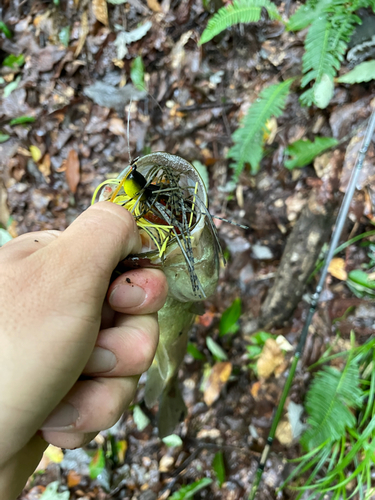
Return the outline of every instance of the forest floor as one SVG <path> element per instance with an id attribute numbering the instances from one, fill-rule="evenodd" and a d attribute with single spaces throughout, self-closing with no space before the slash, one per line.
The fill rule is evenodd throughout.
<path id="1" fill-rule="evenodd" d="M 104 180 L 119 173 L 129 163 L 128 140 L 132 157 L 162 150 L 202 164 L 208 170 L 210 213 L 250 226 L 247 230 L 225 223 L 218 223 L 218 234 L 229 263 L 221 268 L 217 293 L 205 302 L 205 313 L 196 320 L 189 339 L 204 356 L 204 361 L 187 354 L 179 375 L 189 414 L 176 430 L 183 445 L 169 448 L 158 439 L 155 424 L 157 408 L 149 410 L 143 404 L 143 378 L 135 401 L 151 422 L 141 431 L 130 410 L 112 430 L 101 433 L 85 450 L 66 451 L 50 450 L 19 499 L 37 500 L 50 482 L 59 480 L 61 492 L 68 487 L 71 499 L 161 499 L 182 486 L 207 476 L 214 481 L 193 498 L 238 500 L 247 498 L 290 364 L 290 346 L 296 347 L 308 306 L 303 299 L 289 320 L 267 331 L 284 339 L 283 349 L 276 348 L 267 354 L 269 366 L 263 378 L 256 373 L 257 360 L 251 359 L 248 351 L 264 299 L 273 283 L 287 239 L 312 190 L 323 186 L 319 170 L 325 161 L 289 172 L 283 165 L 285 147 L 292 141 L 317 134 L 342 140 L 334 154 L 344 156 L 349 141 L 344 138 L 368 119 L 374 94 L 374 83 L 337 87 L 328 109 L 301 108 L 296 91 L 289 96 L 284 114 L 275 122 L 258 175 L 253 176 L 245 169 L 235 187 L 231 181 L 232 171 L 226 155 L 232 144 L 231 136 L 251 103 L 265 86 L 300 75 L 304 33 L 287 33 L 280 23 L 265 19 L 259 23 L 232 28 L 202 47 L 197 44 L 210 15 L 200 0 L 178 1 L 135 0 L 119 5 L 106 4 L 104 0 L 47 2 L 42 0 L 13 2 L 3 0 L 0 15 L 13 32 L 13 38 L 0 37 L 0 62 L 11 54 L 25 56 L 21 65 L 0 67 L 0 132 L 11 137 L 0 144 L 0 223 L 13 237 L 30 231 L 51 229 L 64 230 L 90 203 L 95 188 Z M 311 374 L 308 369 L 334 340 L 343 349 L 348 343 L 351 329 L 361 343 L 373 332 L 374 312 L 366 300 L 354 296 L 345 283 L 345 273 L 370 262 L 369 247 L 350 245 L 336 263 L 340 270 L 330 273 L 287 404 L 302 405 Z M 275 493 L 290 469 L 286 461 L 302 453 L 286 415 L 267 463 L 258 500 L 294 498 L 290 491 Z M 369 178 L 361 180 L 341 241 L 372 229 L 375 189 L 371 148 L 365 170 Z M 216 363 L 205 342 L 209 336 L 225 350 L 232 374 L 226 382 L 212 388 L 218 400 L 208 406 L 201 385 L 203 375 Z M 140 55 L 144 61 L 147 92 L 140 91 L 130 106 L 125 84 L 129 84 L 133 60 Z M 239 297 L 243 308 L 237 333 L 219 337 L 219 323 L 223 312 Z M 96 479 L 90 479 L 90 457 L 105 449 L 106 466 Z M 126 45 L 120 34 L 151 22 L 143 38 Z M 220 488 L 212 461 L 220 450 L 224 456 L 225 480 Z M 346 188 L 348 167 L 339 172 L 338 198 Z M 13 118 L 32 117 L 29 123 L 11 124 Z M 4 93 L 4 88 L 13 83 L 14 91 Z M 305 290 L 312 292 L 316 277 Z M 127 138 L 127 113 L 131 115 Z M 297 6 L 292 2 L 289 8 L 292 13 Z"/>

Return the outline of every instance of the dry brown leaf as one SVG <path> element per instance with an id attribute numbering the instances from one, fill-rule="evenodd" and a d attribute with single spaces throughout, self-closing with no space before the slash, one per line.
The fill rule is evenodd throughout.
<path id="1" fill-rule="evenodd" d="M 157 0 L 147 0 L 147 4 L 150 9 L 155 12 L 161 12 L 162 10 L 161 6 L 158 2 Z"/>
<path id="2" fill-rule="evenodd" d="M 82 14 L 81 21 L 81 29 L 79 38 L 77 46 L 75 52 L 74 56 L 77 57 L 80 53 L 85 43 L 87 35 L 89 34 L 89 26 L 87 13 L 85 10 Z"/>
<path id="3" fill-rule="evenodd" d="M 80 167 L 79 160 L 77 152 L 73 149 L 71 149 L 68 154 L 68 157 L 66 161 L 66 167 L 65 174 L 66 178 L 70 191 L 74 194 L 76 193 L 78 184 L 80 180 Z"/>
<path id="4" fill-rule="evenodd" d="M 172 456 L 166 455 L 164 455 L 161 459 L 159 463 L 159 471 L 163 473 L 168 472 L 170 471 L 175 461 L 175 460 Z"/>
<path id="5" fill-rule="evenodd" d="M 279 442 L 283 445 L 289 446 L 288 445 L 292 444 L 293 440 L 293 434 L 291 425 L 288 418 L 283 418 L 279 423 L 277 427 L 275 435 Z"/>
<path id="6" fill-rule="evenodd" d="M 73 470 L 69 470 L 67 476 L 67 484 L 69 488 L 72 488 L 80 484 L 82 477 L 82 476 L 75 471 Z"/>
<path id="7" fill-rule="evenodd" d="M 36 470 L 39 471 L 44 471 L 51 462 L 55 463 L 59 463 L 63 460 L 64 456 L 63 452 L 60 448 L 50 444 L 44 452 L 40 462 L 39 463 Z"/>
<path id="8" fill-rule="evenodd" d="M 259 381 L 256 381 L 251 387 L 250 392 L 254 399 L 257 400 L 258 400 L 258 395 L 261 385 Z"/>
<path id="9" fill-rule="evenodd" d="M 264 140 L 265 138 L 267 144 L 269 145 L 273 143 L 275 139 L 276 135 L 278 131 L 278 126 L 277 121 L 275 117 L 271 117 L 266 123 L 266 131 L 264 134 Z"/>
<path id="10" fill-rule="evenodd" d="M 6 228 L 8 224 L 9 220 L 10 214 L 7 203 L 7 191 L 4 186 L 0 182 L 0 223 Z"/>
<path id="11" fill-rule="evenodd" d="M 47 180 L 51 173 L 51 162 L 49 153 L 46 153 L 41 163 L 38 164 L 38 169 L 43 175 Z"/>
<path id="12" fill-rule="evenodd" d="M 222 389 L 229 378 L 232 370 L 232 364 L 229 362 L 219 362 L 214 365 L 206 382 L 205 387 L 203 399 L 207 406 L 211 406 L 219 397 Z"/>
<path id="13" fill-rule="evenodd" d="M 260 378 L 267 378 L 271 376 L 275 371 L 279 367 L 283 364 L 284 360 L 284 354 L 275 340 L 269 337 L 266 341 L 260 356 L 257 361 L 257 371 Z"/>
<path id="14" fill-rule="evenodd" d="M 107 4 L 106 0 L 92 0 L 92 4 L 93 10 L 94 15 L 97 20 L 106 26 L 108 26 L 108 13 Z"/>
<path id="15" fill-rule="evenodd" d="M 120 136 L 126 135 L 126 131 L 124 123 L 122 119 L 118 118 L 111 118 L 109 122 L 109 131 L 115 135 Z"/>
<path id="16" fill-rule="evenodd" d="M 347 280 L 347 273 L 345 269 L 345 263 L 344 259 L 340 258 L 333 258 L 330 263 L 329 265 L 328 272 L 334 277 L 340 280 L 345 281 Z"/>

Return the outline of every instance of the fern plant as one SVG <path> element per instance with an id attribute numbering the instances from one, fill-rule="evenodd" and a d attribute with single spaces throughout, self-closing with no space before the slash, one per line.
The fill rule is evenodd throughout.
<path id="1" fill-rule="evenodd" d="M 206 28 L 203 32 L 199 43 L 202 44 L 207 42 L 226 29 L 236 24 L 243 23 L 257 22 L 260 20 L 262 7 L 266 9 L 270 19 L 280 19 L 280 16 L 276 7 L 270 0 L 234 0 L 233 4 L 227 6 L 220 9 L 210 20 Z"/>
<path id="2" fill-rule="evenodd" d="M 302 104 L 309 106 L 315 104 L 322 109 L 327 106 L 333 94 L 334 86 L 333 80 L 337 73 L 346 52 L 349 40 L 356 26 L 361 20 L 355 13 L 359 8 L 370 7 L 375 10 L 375 0 L 356 0 L 349 2 L 345 0 L 308 0 L 306 4 L 300 7 L 290 19 L 287 26 L 289 30 L 296 31 L 310 26 L 305 42 L 305 52 L 303 56 L 303 76 L 300 87 L 304 88 L 313 81 L 312 87 L 305 91 L 300 97 Z"/>
<path id="3" fill-rule="evenodd" d="M 290 488 L 299 491 L 297 499 L 302 498 L 321 500 L 329 493 L 331 500 L 353 498 L 357 493 L 362 500 L 373 498 L 374 493 L 371 476 L 375 459 L 375 382 L 375 339 L 373 338 L 361 347 L 353 348 L 339 356 L 348 356 L 344 369 L 340 371 L 328 366 L 317 373 L 307 395 L 306 406 L 309 427 L 301 438 L 301 443 L 307 451 L 305 455 L 291 462 L 298 464 L 281 488 L 288 484 Z M 329 357 L 324 357 L 325 363 L 339 355 Z M 305 474 L 310 471 L 309 477 L 304 480 Z"/>
<path id="4" fill-rule="evenodd" d="M 237 162 L 233 173 L 236 180 L 242 171 L 246 163 L 251 164 L 251 173 L 254 174 L 258 172 L 259 168 L 259 164 L 263 154 L 264 132 L 267 132 L 266 123 L 273 116 L 277 117 L 281 115 L 284 109 L 286 101 L 293 79 L 289 79 L 281 83 L 272 85 L 263 90 L 244 118 L 241 125 L 234 133 L 232 137 L 235 145 L 228 151 L 228 157 L 233 159 Z"/>

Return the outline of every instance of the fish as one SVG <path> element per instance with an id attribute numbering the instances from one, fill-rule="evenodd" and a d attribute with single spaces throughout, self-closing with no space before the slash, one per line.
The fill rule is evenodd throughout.
<path id="1" fill-rule="evenodd" d="M 166 303 L 158 313 L 160 334 L 159 342 L 154 360 L 148 371 L 144 395 L 146 405 L 150 408 L 159 403 L 157 422 L 159 434 L 161 438 L 173 433 L 176 426 L 186 413 L 186 409 L 178 383 L 178 371 L 186 353 L 189 331 L 196 317 L 197 304 L 214 294 L 217 287 L 222 252 L 216 229 L 208 209 L 208 197 L 206 188 L 202 179 L 193 165 L 181 157 L 165 152 L 155 152 L 139 158 L 125 168 L 116 179 L 109 179 L 98 187 L 92 202 L 106 200 L 121 204 L 135 216 L 144 244 L 141 254 L 130 256 L 121 263 L 117 270 L 118 274 L 128 267 L 150 266 L 162 269 L 166 276 L 169 289 Z M 138 177 L 139 193 L 134 187 L 134 182 L 129 190 L 131 195 L 126 194 L 127 179 L 134 177 L 135 168 L 147 183 Z M 148 186 L 154 187 L 147 191 Z"/>

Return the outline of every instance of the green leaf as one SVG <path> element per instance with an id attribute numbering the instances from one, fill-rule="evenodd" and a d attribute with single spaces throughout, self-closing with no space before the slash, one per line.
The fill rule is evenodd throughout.
<path id="1" fill-rule="evenodd" d="M 3 97 L 5 98 L 9 96 L 18 86 L 19 83 L 21 79 L 21 76 L 18 76 L 15 80 L 11 82 L 7 85 L 6 86 L 3 91 Z"/>
<path id="2" fill-rule="evenodd" d="M 3 60 L 2 65 L 5 66 L 12 68 L 21 67 L 25 62 L 25 58 L 23 54 L 18 55 L 10 54 Z"/>
<path id="3" fill-rule="evenodd" d="M 337 79 L 338 82 L 343 83 L 351 84 L 358 83 L 367 82 L 375 79 L 375 60 L 370 60 L 372 61 L 367 61 L 362 63 L 358 65 L 352 70 Z"/>
<path id="4" fill-rule="evenodd" d="M 320 82 L 316 82 L 314 86 L 314 101 L 317 107 L 321 109 L 325 109 L 328 105 L 333 96 L 334 92 L 334 85 L 333 78 L 326 74 L 324 74 Z"/>
<path id="5" fill-rule="evenodd" d="M 102 448 L 99 448 L 96 452 L 89 465 L 89 474 L 91 479 L 95 479 L 102 473 L 105 468 L 105 456 Z"/>
<path id="6" fill-rule="evenodd" d="M 363 286 L 371 289 L 375 289 L 375 280 L 370 280 L 367 273 L 361 270 L 354 270 L 349 273 L 348 277 L 354 282 Z"/>
<path id="7" fill-rule="evenodd" d="M 317 2 L 309 0 L 303 5 L 299 7 L 295 13 L 290 17 L 287 23 L 287 31 L 297 31 L 301 30 L 305 28 L 311 24 L 315 18 L 317 18 L 324 9 L 329 6 L 332 0 L 321 0 Z"/>
<path id="8" fill-rule="evenodd" d="M 238 321 L 241 315 L 241 298 L 236 298 L 230 306 L 223 313 L 220 320 L 219 329 L 219 337 L 223 336 L 227 334 L 232 334 L 237 332 L 239 328 Z"/>
<path id="9" fill-rule="evenodd" d="M 226 352 L 210 337 L 207 337 L 206 340 L 207 347 L 215 358 L 221 361 L 224 361 L 228 359 Z"/>
<path id="10" fill-rule="evenodd" d="M 252 335 L 250 341 L 254 344 L 263 347 L 267 339 L 268 340 L 270 338 L 274 338 L 274 335 L 264 331 L 259 331 Z"/>
<path id="11" fill-rule="evenodd" d="M 54 481 L 47 486 L 45 490 L 39 498 L 39 500 L 69 500 L 70 496 L 70 492 L 69 491 L 65 491 L 60 493 L 58 493 L 59 482 L 58 481 Z"/>
<path id="12" fill-rule="evenodd" d="M 349 288 L 353 294 L 360 298 L 368 298 L 373 299 L 375 295 L 375 280 L 370 280 L 365 272 L 361 270 L 354 270 L 349 273 L 346 283 Z"/>
<path id="13" fill-rule="evenodd" d="M 315 19 L 310 28 L 306 37 L 305 44 L 305 52 L 303 56 L 303 70 L 304 76 L 301 82 L 301 88 L 305 87 L 309 82 L 315 79 L 319 82 L 325 73 L 332 78 L 336 75 L 336 70 L 340 67 L 340 63 L 337 58 L 337 54 L 332 53 L 332 49 L 334 33 L 333 28 L 326 15 L 322 15 Z"/>
<path id="14" fill-rule="evenodd" d="M 8 39 L 11 39 L 13 35 L 11 30 L 8 27 L 3 21 L 0 21 L 0 31 L 3 32 Z"/>
<path id="15" fill-rule="evenodd" d="M 315 16 L 315 8 L 309 4 L 305 4 L 300 6 L 296 12 L 290 17 L 287 23 L 287 31 L 298 31 L 303 29 L 307 27 L 312 21 Z"/>
<path id="16" fill-rule="evenodd" d="M 15 118 L 10 121 L 10 124 L 11 126 L 16 125 L 32 123 L 36 121 L 36 119 L 35 117 L 27 116 L 20 116 L 22 117 Z"/>
<path id="17" fill-rule="evenodd" d="M 243 23 L 257 22 L 260 20 L 261 12 L 263 6 L 267 11 L 270 19 L 281 19 L 281 18 L 275 5 L 270 0 L 234 0 L 232 4 L 222 8 L 210 19 L 206 28 L 203 32 L 199 43 L 200 45 L 207 42 L 226 29 L 236 24 Z"/>
<path id="18" fill-rule="evenodd" d="M 7 134 L 0 133 L 0 143 L 6 142 L 6 141 L 11 137 Z"/>
<path id="19" fill-rule="evenodd" d="M 246 348 L 248 352 L 248 358 L 250 359 L 254 359 L 258 356 L 259 356 L 263 348 L 257 345 L 247 345 Z"/>
<path id="20" fill-rule="evenodd" d="M 208 478 L 204 478 L 189 485 L 182 487 L 170 497 L 170 500 L 186 500 L 191 498 L 199 491 L 206 487 L 212 483 L 212 479 Z"/>
<path id="21" fill-rule="evenodd" d="M 167 436 L 162 439 L 163 443 L 168 447 L 175 447 L 182 446 L 183 442 L 179 435 L 174 434 L 170 434 L 172 435 Z"/>
<path id="22" fill-rule="evenodd" d="M 61 29 L 58 36 L 59 36 L 60 43 L 66 47 L 70 46 L 69 45 L 70 37 L 70 26 L 66 26 L 62 28 Z"/>
<path id="23" fill-rule="evenodd" d="M 297 167 L 303 167 L 311 163 L 314 158 L 326 150 L 338 144 L 338 142 L 335 138 L 323 137 L 316 137 L 314 143 L 307 139 L 303 139 L 296 141 L 288 146 L 285 151 L 287 155 L 291 156 L 293 158 L 285 161 L 285 167 L 291 170 Z"/>
<path id="24" fill-rule="evenodd" d="M 225 481 L 226 476 L 224 463 L 223 454 L 223 453 L 224 452 L 220 451 L 215 454 L 215 456 L 213 460 L 212 467 L 218 480 L 219 486 L 220 488 L 222 485 Z"/>
<path id="25" fill-rule="evenodd" d="M 2 228 L 0 228 L 0 247 L 4 245 L 13 239 L 9 232 L 6 230 Z"/>
<path id="26" fill-rule="evenodd" d="M 144 76 L 145 72 L 145 67 L 141 56 L 137 56 L 131 63 L 130 70 L 130 75 L 133 83 L 135 87 L 139 90 L 144 90 L 145 88 Z"/>
<path id="27" fill-rule="evenodd" d="M 240 127 L 234 133 L 232 137 L 235 145 L 228 151 L 228 157 L 233 159 L 237 162 L 235 168 L 234 176 L 237 180 L 246 163 L 251 164 L 251 172 L 254 176 L 259 170 L 259 164 L 263 154 L 263 137 L 267 121 L 273 116 L 277 117 L 282 114 L 293 78 L 281 83 L 269 86 L 260 93 L 259 97 L 251 106 Z"/>
<path id="28" fill-rule="evenodd" d="M 194 359 L 199 360 L 205 360 L 205 355 L 200 351 L 199 350 L 196 345 L 190 342 L 189 342 L 187 346 L 187 353 L 191 355 Z"/>
<path id="29" fill-rule="evenodd" d="M 306 401 L 306 410 L 308 414 L 307 422 L 310 428 L 302 435 L 301 442 L 306 449 L 310 450 L 326 442 L 331 443 L 342 438 L 345 434 L 347 429 L 353 427 L 356 421 L 353 411 L 361 405 L 362 401 L 362 392 L 359 385 L 360 379 L 358 366 L 349 360 L 342 372 L 334 368 L 326 366 L 315 375 L 313 382 L 307 394 Z"/>
<path id="30" fill-rule="evenodd" d="M 137 428 L 139 431 L 143 431 L 149 424 L 150 423 L 150 419 L 146 416 L 139 406 L 140 405 L 136 405 L 134 406 L 133 415 L 134 423 L 136 424 Z"/>

